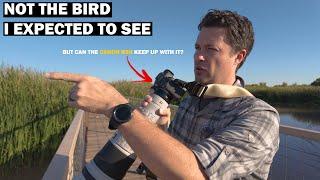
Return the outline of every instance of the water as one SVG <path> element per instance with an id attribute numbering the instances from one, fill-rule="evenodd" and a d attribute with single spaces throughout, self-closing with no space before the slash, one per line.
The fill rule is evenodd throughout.
<path id="1" fill-rule="evenodd" d="M 10 161 L 5 164 L 0 166 L 0 180 L 20 180 L 41 179 L 48 166 L 58 147 L 64 135 L 66 130 L 62 130 L 60 133 L 53 135 L 45 142 L 32 150 L 26 151 L 24 152 L 23 156 L 17 155 Z"/>
<path id="2" fill-rule="evenodd" d="M 280 134 L 280 147 L 273 161 L 270 174 L 269 179 L 293 179 L 320 180 L 320 141 L 314 141 L 295 137 L 283 134 Z M 320 110 L 313 110 L 291 109 L 278 109 L 280 114 L 280 124 L 285 125 L 307 129 L 320 132 Z"/>
<path id="3" fill-rule="evenodd" d="M 320 109 L 318 110 L 312 110 L 294 109 L 290 109 L 278 108 L 278 110 L 280 114 L 281 124 L 296 127 L 313 130 L 318 131 L 320 131 Z"/>

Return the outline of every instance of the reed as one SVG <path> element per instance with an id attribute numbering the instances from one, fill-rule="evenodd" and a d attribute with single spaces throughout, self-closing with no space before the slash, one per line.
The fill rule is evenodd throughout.
<path id="1" fill-rule="evenodd" d="M 6 164 L 11 160 L 20 158 L 22 163 L 25 155 L 29 152 L 39 152 L 51 144 L 51 137 L 66 130 L 74 116 L 75 110 L 68 107 L 66 99 L 71 85 L 69 83 L 58 81 L 50 81 L 44 78 L 42 73 L 31 69 L 26 69 L 22 67 L 14 67 L 2 65 L 0 67 L 0 149 L 1 153 L 0 160 L 0 166 Z"/>
<path id="2" fill-rule="evenodd" d="M 320 86 L 298 85 L 289 85 L 285 86 L 276 86 L 272 87 L 264 86 L 247 86 L 246 89 L 248 89 L 252 94 L 274 106 L 281 107 L 288 107 L 311 108 L 319 108 L 320 106 Z"/>

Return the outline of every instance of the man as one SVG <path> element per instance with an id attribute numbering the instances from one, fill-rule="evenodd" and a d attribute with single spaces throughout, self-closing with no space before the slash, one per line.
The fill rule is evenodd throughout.
<path id="1" fill-rule="evenodd" d="M 208 99 L 189 96 L 183 100 L 175 117 L 169 128 L 167 133 L 158 128 L 153 124 L 137 110 L 133 110 L 132 116 L 128 122 L 119 125 L 118 128 L 137 155 L 152 172 L 162 179 L 239 179 L 243 178 L 252 179 L 267 179 L 271 163 L 279 145 L 279 116 L 276 110 L 265 102 L 256 98 L 247 96 L 235 98 L 212 98 Z M 195 44 L 194 65 L 195 80 L 203 84 L 222 84 L 238 86 L 244 86 L 241 78 L 236 76 L 237 70 L 241 67 L 252 48 L 254 40 L 252 25 L 248 19 L 233 12 L 226 11 L 210 10 L 199 24 L 200 33 Z M 108 83 L 93 77 L 64 73 L 51 73 L 46 76 L 52 79 L 63 79 L 78 83 L 70 94 L 70 105 L 79 108 L 92 112 L 101 113 L 110 116 L 111 112 L 121 104 L 129 103 L 126 99 Z M 168 119 L 170 114 L 169 110 L 161 110 L 159 114 Z M 143 105 L 151 101 L 150 96 Z"/>

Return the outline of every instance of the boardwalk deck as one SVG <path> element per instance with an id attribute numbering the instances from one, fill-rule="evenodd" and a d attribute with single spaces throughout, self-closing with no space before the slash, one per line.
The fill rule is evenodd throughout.
<path id="1" fill-rule="evenodd" d="M 89 113 L 87 113 L 85 119 L 86 136 L 85 159 L 86 162 L 89 162 L 95 155 L 105 144 L 112 135 L 113 135 L 114 131 L 109 130 L 108 127 L 108 122 L 105 116 Z M 129 170 L 124 179 L 137 180 L 145 179 L 145 175 L 140 175 L 135 173 L 135 169 L 137 168 L 140 162 L 138 159 L 137 159 Z"/>

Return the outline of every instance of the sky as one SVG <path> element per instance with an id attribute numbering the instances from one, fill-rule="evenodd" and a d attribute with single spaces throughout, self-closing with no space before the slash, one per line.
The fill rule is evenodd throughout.
<path id="1" fill-rule="evenodd" d="M 165 0 L 158 1 L 140 0 L 131 1 L 119 0 L 112 1 L 112 18 L 1 18 L 0 37 L 0 63 L 16 66 L 22 66 L 44 72 L 53 71 L 69 72 L 89 75 L 98 77 L 108 81 L 124 80 L 139 80 L 138 76 L 131 70 L 126 61 L 126 55 L 63 55 L 61 50 L 68 49 L 74 50 L 81 49 L 169 49 L 178 49 L 183 50 L 183 55 L 129 55 L 132 65 L 139 71 L 145 69 L 153 79 L 160 72 L 169 68 L 175 75 L 175 77 L 188 81 L 194 81 L 193 64 L 194 44 L 198 34 L 197 27 L 201 19 L 209 9 L 224 9 L 234 11 L 249 18 L 252 22 L 255 33 L 255 44 L 245 63 L 237 74 L 244 78 L 247 84 L 266 82 L 269 86 L 285 83 L 309 84 L 320 76 L 320 0 L 284 0 L 280 1 L 274 0 L 265 1 L 249 0 L 240 0 L 236 1 L 228 0 L 203 0 L 199 1 Z M 22 21 L 28 21 L 32 22 L 43 21 L 72 22 L 70 21 L 97 22 L 138 21 L 152 21 L 153 36 L 85 36 L 79 37 L 63 36 L 47 37 L 3 36 L 3 21 L 17 22 Z M 1 14 L 3 14 L 2 2 L 0 8 Z M 37 2 L 51 2 L 47 0 Z"/>

